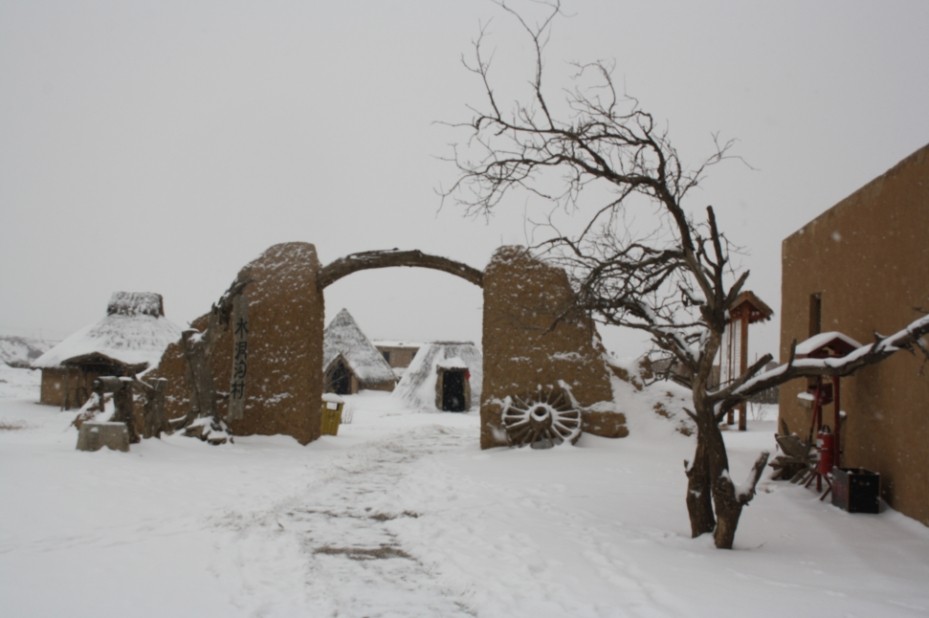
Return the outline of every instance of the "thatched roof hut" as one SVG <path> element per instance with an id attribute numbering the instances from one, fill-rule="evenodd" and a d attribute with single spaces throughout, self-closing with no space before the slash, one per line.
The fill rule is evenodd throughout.
<path id="1" fill-rule="evenodd" d="M 478 347 L 470 342 L 435 342 L 422 345 L 397 386 L 393 395 L 402 399 L 417 409 L 465 412 L 471 408 L 472 402 L 480 401 L 482 378 L 482 356 Z"/>
<path id="2" fill-rule="evenodd" d="M 108 303 L 106 317 L 76 332 L 31 363 L 43 371 L 40 402 L 66 408 L 80 406 L 90 396 L 93 379 L 105 375 L 127 376 L 136 374 L 157 365 L 166 347 L 180 338 L 181 328 L 164 317 L 162 295 L 155 293 L 115 292 Z"/>
<path id="3" fill-rule="evenodd" d="M 394 372 L 381 353 L 366 336 L 346 309 L 342 309 L 339 313 L 325 329 L 323 340 L 323 364 L 325 380 L 324 391 L 342 395 L 355 393 L 362 389 L 391 391 L 397 383 Z"/>

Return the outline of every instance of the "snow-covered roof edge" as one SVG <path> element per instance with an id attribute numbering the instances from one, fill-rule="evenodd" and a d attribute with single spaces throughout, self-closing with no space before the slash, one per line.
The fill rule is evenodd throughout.
<path id="1" fill-rule="evenodd" d="M 850 337 L 838 331 L 830 331 L 817 334 L 797 344 L 795 350 L 796 355 L 807 355 L 827 344 L 833 341 L 838 341 L 853 349 L 859 348 L 862 344 Z"/>

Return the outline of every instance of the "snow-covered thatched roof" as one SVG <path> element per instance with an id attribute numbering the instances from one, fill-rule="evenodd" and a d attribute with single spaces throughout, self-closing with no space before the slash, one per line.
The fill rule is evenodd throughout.
<path id="1" fill-rule="evenodd" d="M 107 315 L 119 314 L 124 315 L 149 315 L 155 317 L 164 317 L 163 300 L 161 294 L 146 292 L 131 292 L 117 291 L 112 295 L 107 308 Z"/>
<path id="2" fill-rule="evenodd" d="M 361 383 L 376 383 L 391 382 L 395 380 L 394 372 L 381 353 L 363 333 L 347 309 L 342 309 L 326 328 L 324 332 L 323 361 L 324 370 L 328 370 L 335 360 L 341 357 Z"/>
<path id="3" fill-rule="evenodd" d="M 439 368 L 452 369 L 467 369 L 470 374 L 470 381 L 473 402 L 480 401 L 482 381 L 482 356 L 478 347 L 473 342 L 435 342 L 422 345 L 394 391 L 393 395 L 402 399 L 418 409 L 435 410 L 436 388 L 436 379 Z"/>
<path id="4" fill-rule="evenodd" d="M 80 364 L 84 360 L 97 359 L 132 366 L 144 365 L 148 367 L 157 365 L 166 347 L 180 338 L 181 328 L 163 317 L 163 301 L 159 294 L 115 292 L 108 303 L 107 314 L 103 319 L 74 333 L 33 362 L 33 368 L 50 368 L 66 365 Z"/>

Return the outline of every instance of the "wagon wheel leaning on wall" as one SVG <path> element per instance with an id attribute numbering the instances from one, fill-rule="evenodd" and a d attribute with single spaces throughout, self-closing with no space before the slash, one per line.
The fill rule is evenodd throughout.
<path id="1" fill-rule="evenodd" d="M 508 398 L 507 403 L 502 412 L 502 422 L 511 445 L 516 446 L 529 445 L 533 448 L 547 448 L 567 442 L 574 444 L 581 435 L 581 413 L 570 394 L 565 388 L 554 386 L 541 387 L 534 393 Z"/>

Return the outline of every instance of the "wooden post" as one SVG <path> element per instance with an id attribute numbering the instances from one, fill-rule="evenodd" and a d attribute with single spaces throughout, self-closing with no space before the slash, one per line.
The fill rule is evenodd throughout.
<path id="1" fill-rule="evenodd" d="M 742 311 L 741 320 L 740 361 L 740 375 L 744 375 L 748 367 L 748 339 L 749 313 L 747 309 Z M 746 411 L 747 403 L 743 400 L 739 405 L 739 431 L 746 431 L 747 427 Z"/>
<path id="2" fill-rule="evenodd" d="M 773 312 L 766 304 L 750 291 L 744 291 L 732 303 L 729 308 L 730 314 L 726 332 L 729 336 L 729 346 L 722 349 L 726 351 L 726 367 L 730 374 L 726 379 L 733 380 L 739 375 L 745 375 L 748 369 L 748 327 L 752 323 L 769 319 Z M 744 432 L 747 428 L 747 401 L 740 401 L 737 407 L 739 411 L 739 430 Z M 736 362 L 734 356 L 737 322 L 741 323 L 738 325 L 739 371 L 737 376 L 735 370 Z M 730 409 L 727 413 L 727 424 L 733 425 L 734 410 Z"/>
<path id="3" fill-rule="evenodd" d="M 134 382 L 142 387 L 146 399 L 143 410 L 143 437 L 148 438 L 155 437 L 160 438 L 161 433 L 167 428 L 164 411 L 165 391 L 167 380 L 163 378 L 159 378 L 152 381 L 150 385 L 140 381 Z"/>
<path id="4" fill-rule="evenodd" d="M 731 319 L 725 332 L 728 334 L 726 361 L 726 378 L 727 382 L 733 380 L 735 376 L 735 362 L 734 358 L 736 334 L 735 331 L 735 321 Z M 730 426 L 735 423 L 734 410 L 730 408 L 727 412 L 726 424 Z M 720 367 L 721 376 L 722 378 L 722 363 Z"/>
<path id="5" fill-rule="evenodd" d="M 99 394 L 106 392 L 112 393 L 115 409 L 113 421 L 122 423 L 126 426 L 130 443 L 140 443 L 140 438 L 135 428 L 133 409 L 132 378 L 106 376 L 98 378 L 94 381 L 94 390 Z"/>
<path id="6" fill-rule="evenodd" d="M 840 380 L 839 376 L 833 376 L 833 395 L 834 417 L 834 467 L 841 467 L 841 443 L 840 439 L 841 427 L 840 388 Z"/>
<path id="7" fill-rule="evenodd" d="M 183 331 L 181 340 L 184 354 L 188 364 L 191 392 L 191 409 L 184 424 L 186 426 L 193 422 L 198 417 L 213 417 L 215 406 L 215 392 L 212 374 L 207 356 L 207 345 L 204 339 L 209 333 L 201 333 L 193 328 Z"/>

